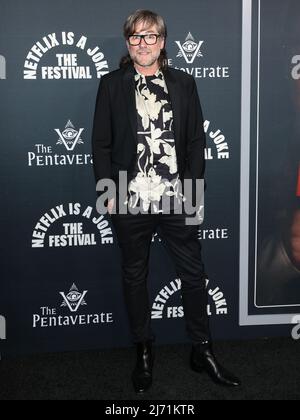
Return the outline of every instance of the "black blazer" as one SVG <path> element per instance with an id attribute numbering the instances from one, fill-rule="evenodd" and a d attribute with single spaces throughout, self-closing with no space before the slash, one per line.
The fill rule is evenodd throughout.
<path id="1" fill-rule="evenodd" d="M 135 72 L 133 64 L 128 67 L 114 71 L 102 77 L 100 83 L 96 101 L 92 136 L 93 160 L 96 182 L 105 177 L 117 181 L 119 176 L 119 171 L 128 171 L 128 180 L 134 168 L 137 155 L 137 115 L 135 99 L 135 81 L 134 76 Z M 203 125 L 203 117 L 196 84 L 193 77 L 181 71 L 169 67 L 163 72 L 171 100 L 174 119 L 174 129 L 178 168 L 180 179 L 203 179 L 205 167 L 204 151 L 206 143 Z"/>

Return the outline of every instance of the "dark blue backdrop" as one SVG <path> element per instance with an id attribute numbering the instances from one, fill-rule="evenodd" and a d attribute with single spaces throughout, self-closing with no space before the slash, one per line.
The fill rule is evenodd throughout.
<path id="1" fill-rule="evenodd" d="M 223 339 L 286 333 L 289 329 L 277 327 L 245 329 L 239 327 L 240 128 L 241 95 L 242 0 L 228 0 L 146 1 L 64 0 L 60 2 L 29 0 L 25 2 L 18 0 L 7 2 L 1 1 L 0 23 L 1 87 L 0 103 L 1 127 L 0 157 L 2 205 L 0 214 L 2 270 L 1 279 L 0 312 L 7 320 L 7 340 L 0 341 L 3 354 L 95 348 L 129 345 L 130 337 L 122 293 L 119 249 L 108 217 L 97 221 L 95 187 L 91 161 L 91 133 L 96 93 L 101 74 L 117 69 L 120 57 L 126 52 L 122 31 L 123 23 L 129 14 L 138 8 L 151 8 L 166 18 L 169 35 L 167 43 L 170 65 L 193 74 L 196 78 L 206 122 L 207 140 L 207 167 L 206 220 L 199 230 L 209 281 L 209 309 L 214 337 Z M 153 237 L 149 288 L 153 305 L 153 324 L 159 343 L 181 342 L 186 340 L 180 297 L 180 285 L 170 261 L 163 265 L 167 257 L 158 237 Z M 190 38 L 198 46 L 201 41 L 200 56 L 187 57 L 184 42 Z"/>

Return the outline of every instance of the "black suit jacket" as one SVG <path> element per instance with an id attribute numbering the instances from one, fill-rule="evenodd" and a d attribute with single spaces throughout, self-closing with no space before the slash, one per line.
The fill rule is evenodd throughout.
<path id="1" fill-rule="evenodd" d="M 135 70 L 133 64 L 128 67 L 114 71 L 102 77 L 100 83 L 96 101 L 92 136 L 93 160 L 96 182 L 105 178 L 112 179 L 117 182 L 119 175 L 119 171 L 127 171 L 129 181 L 135 165 L 137 154 L 137 113 L 135 99 Z M 204 151 L 206 143 L 203 125 L 203 117 L 196 84 L 193 77 L 181 71 L 169 67 L 163 72 L 171 100 L 173 110 L 175 143 L 179 175 L 181 180 L 188 179 L 203 179 L 205 167 Z"/>

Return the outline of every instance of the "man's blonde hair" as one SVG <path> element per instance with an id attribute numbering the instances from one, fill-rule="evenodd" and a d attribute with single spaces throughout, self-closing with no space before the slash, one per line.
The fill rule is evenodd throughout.
<path id="1" fill-rule="evenodd" d="M 156 25 L 159 34 L 166 40 L 167 36 L 167 28 L 164 19 L 159 15 L 154 12 L 147 10 L 140 9 L 142 10 L 138 10 L 129 16 L 126 21 L 123 28 L 123 35 L 127 41 L 130 35 L 134 34 L 136 28 L 138 24 L 143 22 L 145 25 L 145 29 L 147 29 L 154 25 Z M 165 70 L 168 66 L 167 53 L 164 47 L 161 52 L 160 56 L 158 60 L 160 69 Z M 125 67 L 132 63 L 132 58 L 131 60 L 130 54 L 128 54 L 122 58 L 120 62 L 120 67 Z"/>

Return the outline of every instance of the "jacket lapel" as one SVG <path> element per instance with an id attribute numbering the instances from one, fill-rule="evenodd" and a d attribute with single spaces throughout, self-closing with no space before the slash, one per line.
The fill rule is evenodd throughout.
<path id="1" fill-rule="evenodd" d="M 176 80 L 174 76 L 169 69 L 164 70 L 164 75 L 168 90 L 170 96 L 173 113 L 173 126 L 176 146 L 180 145 L 179 144 L 180 133 L 181 115 L 181 108 L 179 92 L 178 93 L 179 86 L 180 85 L 176 84 Z M 177 147 L 177 152 L 178 154 L 179 147 Z"/>
<path id="2" fill-rule="evenodd" d="M 133 133 L 133 137 L 138 144 L 137 127 L 137 113 L 136 106 L 135 91 L 134 66 L 130 65 L 126 69 L 123 76 L 123 85 L 125 98 L 127 105 L 127 109 L 131 127 Z"/>

